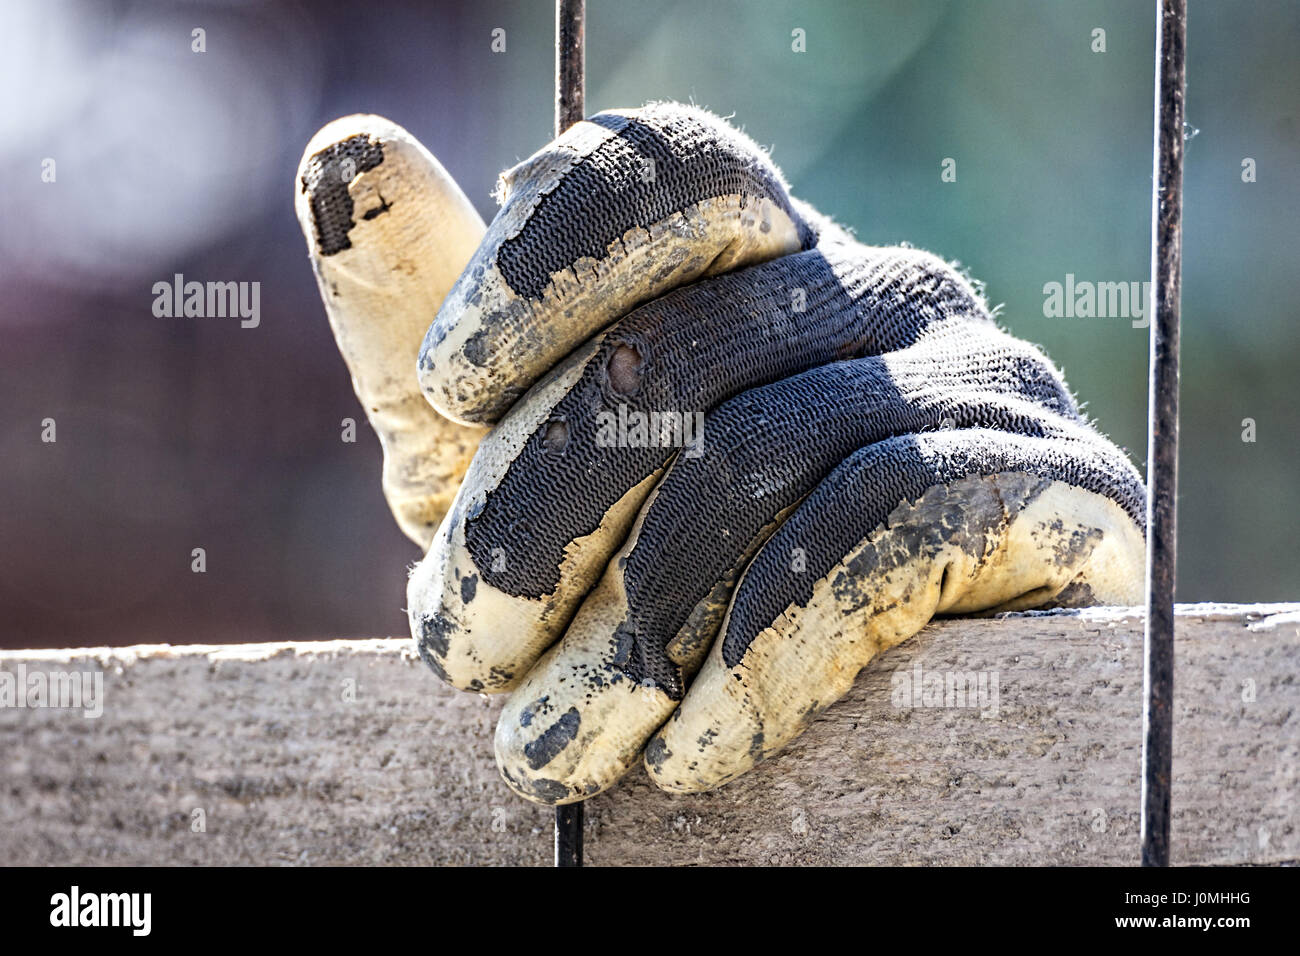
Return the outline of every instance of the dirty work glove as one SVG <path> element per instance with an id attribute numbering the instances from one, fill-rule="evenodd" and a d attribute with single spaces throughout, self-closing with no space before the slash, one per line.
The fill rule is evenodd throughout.
<path id="1" fill-rule="evenodd" d="M 789 194 L 779 172 L 749 139 L 708 113 L 674 103 L 594 115 L 501 177 L 500 211 L 471 255 L 463 249 L 470 229 L 448 226 L 448 208 L 462 201 L 445 174 L 401 132 L 364 117 L 322 132 L 305 156 L 298 203 L 326 300 L 363 401 L 370 401 L 347 335 L 372 336 L 395 315 L 387 276 L 447 274 L 425 257 L 461 255 L 462 272 L 433 318 L 436 282 L 402 305 L 433 320 L 419 348 L 419 386 L 442 415 L 473 429 L 489 425 L 443 523 L 407 586 L 410 623 L 424 660 L 445 680 L 467 690 L 510 693 L 497 726 L 495 753 L 504 779 L 519 795 L 544 803 L 567 803 L 604 790 L 641 759 L 658 786 L 683 793 L 718 787 L 778 751 L 847 690 L 862 666 L 939 614 L 1137 601 L 1142 580 L 1144 487 L 1125 455 L 1088 425 L 1054 366 L 1039 350 L 998 330 L 977 292 L 941 259 L 913 249 L 865 247 Z M 384 444 L 434 456 L 453 426 L 412 419 L 424 437 L 391 437 Z M 339 155 L 370 155 L 374 160 L 327 203 L 319 198 Z M 385 386 L 389 406 L 414 389 L 414 370 Z M 439 466 L 444 478 L 456 470 L 467 431 Z M 433 467 L 388 462 L 386 472 L 429 476 Z M 409 423 L 380 419 L 375 427 L 404 430 Z"/>

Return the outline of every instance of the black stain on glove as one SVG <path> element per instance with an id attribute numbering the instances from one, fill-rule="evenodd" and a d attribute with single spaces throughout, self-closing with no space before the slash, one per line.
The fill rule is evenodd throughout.
<path id="1" fill-rule="evenodd" d="M 352 246 L 348 235 L 354 224 L 354 204 L 348 189 L 349 184 L 356 175 L 379 166 L 384 161 L 383 146 L 379 141 L 366 134 L 359 134 L 333 144 L 312 157 L 302 177 L 301 185 L 309 200 L 319 255 L 328 257 Z M 366 215 L 367 219 L 387 210 L 390 205 L 385 203 L 377 210 L 371 210 Z"/>
<path id="2" fill-rule="evenodd" d="M 524 754 L 530 768 L 535 771 L 540 769 L 552 760 L 575 738 L 581 722 L 579 713 L 576 707 L 571 707 L 537 739 L 524 747 Z"/>

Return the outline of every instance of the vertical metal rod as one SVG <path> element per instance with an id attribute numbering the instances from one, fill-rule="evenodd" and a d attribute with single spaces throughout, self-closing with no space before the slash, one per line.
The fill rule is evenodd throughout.
<path id="1" fill-rule="evenodd" d="M 555 807 L 555 867 L 583 867 L 583 802 Z"/>
<path id="2" fill-rule="evenodd" d="M 1143 866 L 1168 866 L 1169 853 L 1172 763 L 1175 575 L 1181 253 L 1182 176 L 1185 141 L 1184 124 L 1186 0 L 1157 0 L 1154 174 L 1152 212 L 1152 271 L 1148 458 L 1147 561 L 1142 774 L 1141 861 Z"/>
<path id="3" fill-rule="evenodd" d="M 570 126 L 584 118 L 585 82 L 585 0 L 556 0 L 556 118 L 555 127 L 557 136 Z"/>
<path id="4" fill-rule="evenodd" d="M 556 0 L 556 108 L 555 133 L 557 138 L 565 129 L 584 118 L 585 86 L 585 0 Z M 581 867 L 583 863 L 583 804 L 579 802 L 555 808 L 555 867 Z"/>

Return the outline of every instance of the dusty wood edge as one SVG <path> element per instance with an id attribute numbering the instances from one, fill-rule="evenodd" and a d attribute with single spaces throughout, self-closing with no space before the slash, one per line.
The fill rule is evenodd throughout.
<path id="1" fill-rule="evenodd" d="M 413 662 L 420 659 L 409 637 L 383 637 L 216 645 L 212 644 L 146 644 L 119 646 L 104 645 L 68 648 L 0 649 L 0 661 L 52 661 L 93 660 L 122 662 L 197 656 L 217 661 L 259 661 L 285 654 L 297 656 L 356 654 L 396 655 Z M 1207 621 L 1245 621 L 1251 630 L 1270 630 L 1279 626 L 1300 625 L 1300 602 L 1245 604 L 1207 602 L 1176 605 L 1176 618 Z M 979 620 L 1033 620 L 1047 618 L 1075 619 L 1082 623 L 1143 622 L 1145 613 L 1143 606 L 1106 607 L 1003 613 L 991 618 L 977 617 L 934 621 L 928 628 L 934 630 Z"/>
<path id="2" fill-rule="evenodd" d="M 0 673 L 23 668 L 58 673 L 79 662 L 103 673 L 103 715 L 93 721 L 67 709 L 0 707 L 0 861 L 8 863 L 163 863 L 548 864 L 552 814 L 511 796 L 495 776 L 490 740 L 500 701 L 447 690 L 425 670 L 405 637 L 254 645 L 163 645 L 0 652 Z M 1136 863 L 1143 609 L 1098 608 L 936 622 L 865 669 L 846 698 L 829 709 L 786 752 L 718 792 L 683 798 L 658 792 L 640 770 L 587 804 L 586 836 L 588 864 L 887 863 L 916 864 Z M 1269 865 L 1300 860 L 1295 804 L 1300 771 L 1300 604 L 1202 605 L 1178 606 L 1173 862 Z M 986 677 L 994 707 L 900 705 L 898 689 L 929 674 Z"/>

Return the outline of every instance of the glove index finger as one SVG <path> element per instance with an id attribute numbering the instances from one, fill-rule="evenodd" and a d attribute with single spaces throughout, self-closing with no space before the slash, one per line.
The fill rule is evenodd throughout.
<path id="1" fill-rule="evenodd" d="M 756 143 L 718 118 L 694 107 L 665 103 L 639 109 L 603 112 L 573 126 L 555 141 L 502 176 L 498 197 L 502 206 L 477 253 L 449 295 L 423 342 L 420 355 L 420 381 L 430 401 L 446 415 L 463 422 L 495 422 L 528 387 L 574 348 L 642 302 L 697 279 L 815 246 L 817 228 L 791 199 L 780 173 Z"/>

